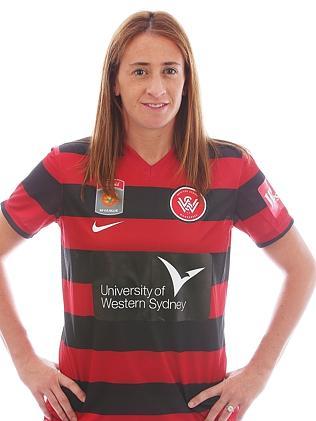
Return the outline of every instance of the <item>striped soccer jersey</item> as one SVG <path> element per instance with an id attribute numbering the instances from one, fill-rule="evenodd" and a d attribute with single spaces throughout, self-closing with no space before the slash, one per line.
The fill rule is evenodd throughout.
<path id="1" fill-rule="evenodd" d="M 25 238 L 29 238 L 51 222 L 57 222 L 61 230 L 62 277 L 64 308 L 64 326 L 60 344 L 59 361 L 60 371 L 75 380 L 86 393 L 86 400 L 83 404 L 69 390 L 63 389 L 81 421 L 155 421 L 191 421 L 204 419 L 218 397 L 208 399 L 193 409 L 186 406 L 190 399 L 201 391 L 222 381 L 226 373 L 226 360 L 224 330 L 224 315 L 230 258 L 231 230 L 234 226 L 248 234 L 258 247 L 264 247 L 282 237 L 290 228 L 294 221 L 252 157 L 248 159 L 233 145 L 218 145 L 219 156 L 214 158 L 209 148 L 210 173 L 212 186 L 201 200 L 190 186 L 183 172 L 175 176 L 179 163 L 176 157 L 174 147 L 154 165 L 149 165 L 130 145 L 124 144 L 124 154 L 119 158 L 115 176 L 115 184 L 118 200 L 108 196 L 92 182 L 88 183 L 81 201 L 80 194 L 90 137 L 51 148 L 46 156 L 18 186 L 9 198 L 1 203 L 3 213 L 12 228 Z"/>

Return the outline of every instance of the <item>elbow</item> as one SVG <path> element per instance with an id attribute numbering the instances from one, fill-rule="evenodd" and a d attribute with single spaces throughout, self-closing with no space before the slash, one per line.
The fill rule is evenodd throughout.
<path id="1" fill-rule="evenodd" d="M 303 266 L 303 268 L 301 274 L 301 278 L 303 278 L 304 279 L 306 283 L 310 284 L 310 286 L 312 290 L 315 288 L 316 284 L 316 261 L 313 256 L 310 256 L 310 258 Z"/>
<path id="2" fill-rule="evenodd" d="M 312 255 L 313 254 L 309 254 L 302 259 L 294 265 L 290 265 L 292 266 L 286 271 L 289 277 L 295 279 L 299 279 L 310 286 L 312 290 L 316 285 L 316 261 Z"/>

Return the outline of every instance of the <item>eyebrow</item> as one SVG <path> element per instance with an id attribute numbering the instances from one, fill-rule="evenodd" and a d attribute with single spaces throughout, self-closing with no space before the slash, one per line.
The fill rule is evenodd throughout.
<path id="1" fill-rule="evenodd" d="M 147 62 L 136 62 L 134 63 L 130 63 L 129 66 L 134 66 L 138 65 L 147 66 L 151 64 Z M 181 64 L 176 62 L 168 61 L 170 62 L 166 62 L 160 64 L 162 65 L 176 65 L 181 66 Z"/>

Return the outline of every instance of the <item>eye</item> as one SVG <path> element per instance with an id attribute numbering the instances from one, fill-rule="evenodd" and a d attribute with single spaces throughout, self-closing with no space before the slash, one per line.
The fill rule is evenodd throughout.
<path id="1" fill-rule="evenodd" d="M 178 73 L 177 69 L 173 68 L 168 68 L 164 70 L 168 71 L 168 75 L 169 74 L 173 75 L 177 73 Z M 172 71 L 172 73 L 170 72 L 169 71 Z"/>
<path id="2" fill-rule="evenodd" d="M 132 72 L 135 76 L 141 76 L 144 74 L 140 74 L 140 72 L 144 72 L 145 70 L 140 68 L 135 70 Z"/>
<path id="3" fill-rule="evenodd" d="M 174 67 L 169 67 L 164 70 L 167 71 L 167 74 L 172 75 L 174 75 L 178 73 L 178 70 L 173 68 Z M 143 69 L 137 69 L 133 71 L 133 74 L 136 76 L 142 76 L 144 75 L 139 72 L 145 72 L 145 70 Z"/>

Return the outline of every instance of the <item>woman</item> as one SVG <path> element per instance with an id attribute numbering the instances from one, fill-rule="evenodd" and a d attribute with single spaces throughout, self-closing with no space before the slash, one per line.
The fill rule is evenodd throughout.
<path id="1" fill-rule="evenodd" d="M 293 219 L 246 149 L 233 143 L 208 138 L 203 129 L 197 78 L 192 52 L 184 31 L 172 16 L 164 12 L 139 12 L 129 17 L 113 35 L 105 60 L 95 127 L 92 136 L 54 147 L 1 206 L 1 257 L 9 252 L 23 237 L 28 238 L 53 221 L 59 223 L 62 234 L 62 265 L 65 323 L 61 342 L 58 367 L 37 356 L 13 307 L 3 272 L 0 285 L 1 309 L 0 328 L 20 377 L 29 388 L 48 420 L 155 420 L 239 420 L 265 385 L 289 337 L 304 309 L 315 285 L 315 261 L 293 223 Z M 284 288 L 270 326 L 249 363 L 235 372 L 227 373 L 223 326 L 229 262 L 230 235 L 233 225 L 246 232 L 286 273 Z"/>

